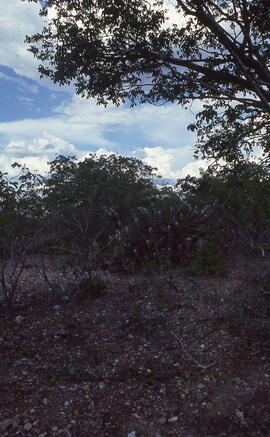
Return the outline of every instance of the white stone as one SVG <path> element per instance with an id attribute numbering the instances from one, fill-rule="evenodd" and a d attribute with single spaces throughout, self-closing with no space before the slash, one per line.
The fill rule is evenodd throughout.
<path id="1" fill-rule="evenodd" d="M 13 424 L 13 419 L 5 419 L 4 421 L 0 422 L 0 431 L 4 432 L 9 426 Z"/>
<path id="2" fill-rule="evenodd" d="M 172 418 L 168 419 L 168 422 L 172 423 L 177 421 L 178 420 L 178 416 L 173 416 L 175 417 L 170 417 Z"/>
<path id="3" fill-rule="evenodd" d="M 23 317 L 22 316 L 18 316 L 15 318 L 15 322 L 19 325 L 22 323 L 23 319 Z"/>
<path id="4" fill-rule="evenodd" d="M 30 431 L 32 427 L 32 424 L 28 423 L 27 422 L 24 426 L 24 430 L 26 431 Z"/>

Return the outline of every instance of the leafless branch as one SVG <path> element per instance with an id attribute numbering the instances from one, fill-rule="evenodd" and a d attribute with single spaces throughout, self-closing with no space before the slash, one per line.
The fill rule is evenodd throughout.
<path id="1" fill-rule="evenodd" d="M 208 365 L 204 365 L 200 363 L 187 351 L 186 350 L 183 343 L 182 339 L 177 336 L 175 335 L 177 334 L 172 333 L 176 339 L 177 339 L 180 344 L 183 351 L 188 357 L 191 361 L 193 361 L 201 370 L 202 368 L 202 372 L 203 372 L 217 364 L 215 363 L 217 362 L 213 362 Z"/>

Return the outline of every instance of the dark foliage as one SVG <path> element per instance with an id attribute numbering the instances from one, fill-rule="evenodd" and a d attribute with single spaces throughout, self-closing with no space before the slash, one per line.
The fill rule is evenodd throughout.
<path id="1" fill-rule="evenodd" d="M 117 105 L 126 100 L 133 105 L 146 102 L 161 104 L 174 101 L 185 107 L 193 100 L 203 101 L 203 108 L 189 129 L 197 132 L 198 138 L 195 153 L 218 160 L 222 158 L 231 164 L 250 155 L 255 147 L 261 147 L 263 154 L 262 161 L 269 163 L 270 79 L 269 63 L 270 59 L 269 41 L 270 35 L 270 9 L 268 0 L 225 0 L 217 2 L 210 0 L 178 0 L 169 4 L 174 13 L 176 24 L 168 18 L 167 8 L 169 2 L 157 0 L 152 2 L 145 0 L 45 0 L 40 15 L 46 17 L 46 24 L 42 32 L 26 38 L 26 42 L 30 44 L 30 50 L 41 63 L 39 69 L 41 76 L 47 76 L 60 85 L 73 83 L 79 95 L 96 98 L 98 103 L 107 104 L 110 100 Z M 54 9 L 50 19 L 50 8 Z"/>

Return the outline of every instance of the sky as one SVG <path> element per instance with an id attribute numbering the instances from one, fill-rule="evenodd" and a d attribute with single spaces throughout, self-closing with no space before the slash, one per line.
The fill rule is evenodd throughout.
<path id="1" fill-rule="evenodd" d="M 55 158 L 56 154 L 73 155 L 82 160 L 89 153 L 105 154 L 112 153 L 139 158 L 149 165 L 156 167 L 164 178 L 176 179 L 188 175 L 198 174 L 199 169 L 206 166 L 204 162 L 193 160 L 194 134 L 187 130 L 187 125 L 193 122 L 196 114 L 196 107 L 186 110 L 175 104 L 159 107 L 147 104 L 131 108 L 126 104 L 119 107 L 108 105 L 107 107 L 97 106 L 94 99 L 84 99 L 76 95 L 72 87 L 60 87 L 54 84 L 48 79 L 40 79 L 37 69 L 39 63 L 27 49 L 27 44 L 24 43 L 25 35 L 31 35 L 42 30 L 44 20 L 38 15 L 39 7 L 37 3 L 18 0 L 0 0 L 1 11 L 0 28 L 0 171 L 12 173 L 10 166 L 15 161 L 27 165 L 32 171 L 36 170 L 44 174 L 48 168 L 47 162 Z"/>

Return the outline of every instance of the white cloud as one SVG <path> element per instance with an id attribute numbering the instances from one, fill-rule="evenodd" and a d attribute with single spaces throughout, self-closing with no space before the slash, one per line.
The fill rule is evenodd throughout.
<path id="1" fill-rule="evenodd" d="M 201 160 L 188 162 L 183 168 L 183 162 L 191 159 L 190 152 L 190 148 L 188 147 L 181 149 L 166 149 L 162 147 L 145 147 L 140 153 L 140 157 L 149 165 L 153 167 L 157 167 L 162 177 L 174 179 L 183 178 L 188 175 L 193 176 L 199 176 L 200 170 L 203 169 L 205 170 L 208 166 L 207 162 Z M 133 154 L 138 155 L 138 152 L 134 151 Z"/>
<path id="2" fill-rule="evenodd" d="M 43 138 L 46 133 L 69 143 L 79 145 L 77 144 L 88 146 L 90 150 L 94 147 L 104 147 L 111 146 L 111 142 L 107 140 L 103 137 L 103 132 L 106 126 L 100 126 L 97 124 L 89 122 L 89 124 L 79 123 L 69 123 L 69 118 L 65 119 L 60 117 L 43 118 L 35 120 L 31 119 L 28 119 L 11 122 L 0 123 L 0 132 L 10 141 L 22 141 L 26 144 L 33 141 L 33 139 Z M 37 147 L 36 151 L 37 155 L 39 151 Z"/>
<path id="3" fill-rule="evenodd" d="M 17 77 L 8 76 L 8 75 L 2 72 L 0 72 L 0 79 L 1 79 L 15 83 L 17 85 L 17 89 L 22 91 L 26 91 L 31 93 L 36 94 L 38 93 L 38 86 L 33 84 L 31 84 L 25 80 L 21 78 Z"/>
<path id="4" fill-rule="evenodd" d="M 25 104 L 29 104 L 28 105 L 34 102 L 34 99 L 27 97 L 23 96 L 19 96 L 21 97 L 18 97 L 18 100 L 25 103 Z"/>
<path id="5" fill-rule="evenodd" d="M 41 157 L 45 155 L 51 156 L 57 153 L 62 154 L 71 154 L 75 152 L 75 147 L 61 138 L 54 136 L 44 132 L 43 137 L 39 138 L 33 138 L 32 143 L 26 143 L 23 141 L 10 141 L 6 148 L 4 149 L 4 153 L 8 156 L 12 156 L 15 158 L 26 158 Z"/>
<path id="6" fill-rule="evenodd" d="M 37 70 L 38 61 L 34 59 L 33 55 L 27 51 L 28 46 L 24 42 L 26 34 L 32 34 L 41 30 L 44 22 L 38 14 L 40 8 L 39 4 L 34 2 L 28 3 L 27 1 L 23 2 L 20 0 L 0 0 L 1 11 L 0 30 L 0 59 L 1 65 L 11 68 L 19 75 L 38 80 L 39 78 L 39 74 Z"/>
<path id="7" fill-rule="evenodd" d="M 170 25 L 175 24 L 179 26 L 180 27 L 187 23 L 186 22 L 187 20 L 182 11 L 178 10 L 176 4 L 172 4 L 174 3 L 170 0 L 165 0 L 164 4 L 167 11 L 166 15 L 168 19 L 167 26 L 172 26 Z"/>
<path id="8" fill-rule="evenodd" d="M 74 155 L 76 151 L 74 146 L 60 138 L 46 133 L 45 131 L 41 138 L 33 138 L 32 142 L 28 143 L 24 141 L 17 141 L 13 140 L 4 148 L 3 152 L 0 156 L 0 171 L 7 172 L 11 176 L 15 175 L 18 173 L 17 169 L 12 169 L 10 164 L 17 162 L 23 165 L 25 164 L 31 171 L 37 171 L 43 174 L 48 170 L 48 161 L 53 160 L 56 154 L 70 155 Z"/>
<path id="9" fill-rule="evenodd" d="M 170 150 L 166 150 L 161 147 L 157 147 L 149 148 L 151 147 L 147 147 L 145 148 L 144 149 L 145 155 L 143 159 L 147 164 L 153 167 L 157 167 L 159 171 L 160 174 L 165 177 L 175 177 L 175 173 L 171 168 L 173 160 L 173 155 Z"/>
<path id="10" fill-rule="evenodd" d="M 182 147 L 188 144 L 194 136 L 187 131 L 187 125 L 191 123 L 194 119 L 194 117 L 190 111 L 184 110 L 176 104 L 159 107 L 150 105 L 142 106 L 137 109 L 136 118 L 138 124 L 139 122 L 139 129 L 144 132 L 145 140 L 158 145 L 162 145 L 170 147 Z"/>
<path id="11" fill-rule="evenodd" d="M 12 69 L 18 75 L 36 81 L 38 84 L 50 89 L 58 91 L 64 89 L 68 92 L 73 92 L 72 87 L 62 87 L 52 82 L 49 78 L 45 78 L 40 81 L 40 74 L 38 71 L 39 61 L 35 58 L 33 54 L 28 51 L 29 45 L 24 42 L 26 35 L 30 36 L 36 33 L 41 33 L 45 23 L 44 19 L 39 16 L 40 5 L 39 2 L 32 2 L 17 0 L 0 0 L 1 13 L 0 24 L 0 65 Z M 10 80 L 17 81 L 17 85 L 20 81 L 23 89 L 35 93 L 37 92 L 37 86 L 28 83 L 21 78 L 14 78 L 7 76 Z"/>
<path id="12" fill-rule="evenodd" d="M 188 163 L 187 165 L 182 168 L 180 174 L 180 178 L 183 178 L 189 175 L 190 176 L 194 176 L 198 177 L 200 175 L 200 171 L 202 170 L 206 170 L 207 169 L 209 164 L 208 165 L 207 161 L 199 160 L 197 161 Z"/>
<path id="13" fill-rule="evenodd" d="M 192 161 L 192 149 L 190 145 L 194 142 L 194 135 L 186 130 L 187 124 L 193 121 L 194 116 L 189 110 L 185 111 L 176 105 L 171 105 L 166 108 L 147 105 L 140 106 L 133 109 L 122 106 L 118 108 L 112 105 L 107 107 L 97 106 L 94 100 L 86 100 L 74 95 L 71 99 L 54 108 L 55 115 L 47 118 L 33 119 L 27 119 L 0 123 L 0 132 L 2 140 L 2 151 L 9 156 L 25 158 L 51 155 L 57 153 L 67 154 L 71 153 L 80 156 L 87 153 L 102 150 L 129 155 L 135 150 L 138 157 L 145 160 L 154 167 L 158 167 L 162 175 L 169 177 L 179 177 L 180 169 Z"/>
<path id="14" fill-rule="evenodd" d="M 29 157 L 26 162 L 25 158 L 21 158 L 15 159 L 14 158 L 10 156 L 0 155 L 0 167 L 1 171 L 6 172 L 7 172 L 9 177 L 17 176 L 19 172 L 17 168 L 12 168 L 11 165 L 15 162 L 17 162 L 22 165 L 26 164 L 30 171 L 34 172 L 38 172 L 41 174 L 45 174 L 49 169 L 49 167 L 47 163 L 49 161 L 49 157 L 45 155 L 44 155 L 42 159 L 38 157 Z"/>

